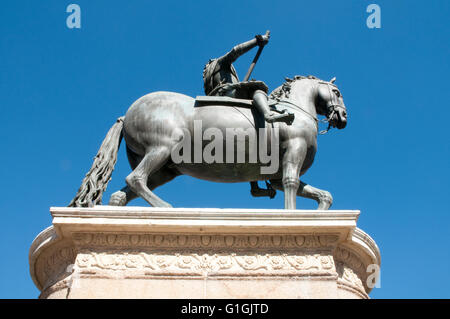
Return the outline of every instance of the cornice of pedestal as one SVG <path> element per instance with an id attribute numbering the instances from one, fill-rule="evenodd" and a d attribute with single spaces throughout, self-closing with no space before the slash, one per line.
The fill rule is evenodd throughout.
<path id="1" fill-rule="evenodd" d="M 164 208 L 97 206 L 93 208 L 80 208 L 52 207 L 50 210 L 53 217 L 53 224 L 57 231 L 76 231 L 79 227 L 84 230 L 100 228 L 104 231 L 113 231 L 125 229 L 132 231 L 149 231 L 150 227 L 152 232 L 203 232 L 238 233 L 243 232 L 248 233 L 254 232 L 258 234 L 271 232 L 278 233 L 281 228 L 283 233 L 296 233 L 298 230 L 312 232 L 317 229 L 328 231 L 337 231 L 342 236 L 348 236 L 349 232 L 355 228 L 357 219 L 360 211 L 337 211 L 262 209 L 227 209 L 205 208 Z"/>
<path id="2" fill-rule="evenodd" d="M 340 273 L 338 283 L 347 289 L 357 290 L 362 297 L 366 297 L 370 290 L 363 282 L 366 277 L 365 270 L 369 264 L 380 265 L 380 255 L 377 245 L 368 235 L 356 227 L 359 211 L 330 210 L 326 211 L 308 210 L 230 209 L 202 208 L 165 208 L 96 206 L 92 208 L 80 208 L 52 207 L 53 225 L 39 234 L 33 242 L 29 256 L 31 277 L 38 288 L 43 290 L 61 281 L 67 274 L 65 269 L 69 264 L 74 264 L 77 254 L 87 248 L 103 251 L 117 251 L 129 249 L 145 252 L 151 251 L 168 252 L 163 258 L 169 258 L 170 252 L 180 255 L 180 251 L 229 251 L 245 257 L 254 252 L 262 268 L 271 270 L 267 272 L 260 272 L 258 276 L 272 275 L 278 272 L 285 275 L 296 275 L 295 271 L 305 271 L 303 261 L 298 261 L 298 251 L 310 256 L 319 256 L 319 267 L 324 274 Z M 231 262 L 235 265 L 224 272 L 252 270 L 237 256 Z M 209 265 L 219 262 L 209 255 L 205 259 Z M 326 254 L 334 256 L 335 262 L 327 259 Z M 285 267 L 273 265 L 273 261 L 282 263 Z M 192 254 L 186 257 L 181 253 L 181 258 L 191 258 Z M 144 256 L 147 261 L 152 257 Z"/>

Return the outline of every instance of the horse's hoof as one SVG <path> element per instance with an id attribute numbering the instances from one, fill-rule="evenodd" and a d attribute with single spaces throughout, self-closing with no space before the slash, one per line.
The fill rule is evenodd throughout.
<path id="1" fill-rule="evenodd" d="M 322 191 L 319 196 L 319 203 L 318 210 L 328 210 L 331 206 L 333 202 L 333 198 L 331 194 L 327 191 Z"/>
<path id="2" fill-rule="evenodd" d="M 108 205 L 113 206 L 125 206 L 126 204 L 126 193 L 122 191 L 117 191 L 111 195 Z"/>

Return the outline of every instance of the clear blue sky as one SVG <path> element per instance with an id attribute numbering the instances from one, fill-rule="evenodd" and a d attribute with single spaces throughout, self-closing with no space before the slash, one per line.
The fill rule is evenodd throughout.
<path id="1" fill-rule="evenodd" d="M 251 77 L 266 81 L 271 90 L 282 83 L 284 76 L 311 74 L 327 80 L 336 76 L 349 113 L 348 128 L 319 137 L 319 147 L 315 163 L 303 179 L 308 183 L 330 191 L 335 198 L 333 209 L 361 209 L 358 226 L 372 236 L 380 248 L 382 259 L 381 287 L 370 295 L 375 298 L 413 298 L 450 297 L 448 286 L 450 282 L 449 139 L 450 100 L 449 35 L 450 1 L 413 1 L 360 0 L 346 1 L 119 1 L 3 0 L 0 6 L 0 31 L 1 179 L 0 298 L 34 298 L 39 295 L 29 275 L 28 250 L 35 236 L 51 223 L 49 206 L 66 206 L 75 194 L 107 131 L 137 98 L 150 92 L 161 90 L 180 92 L 191 96 L 202 95 L 202 69 L 208 59 L 223 54 L 235 45 L 269 29 L 273 35 Z M 180 177 L 155 192 L 176 207 L 283 208 L 283 194 L 279 193 L 274 200 L 251 198 L 248 184 L 216 184 Z M 115 171 L 104 198 L 124 185 L 124 178 L 130 171 L 122 144 Z M 78 30 L 66 28 L 66 8 L 72 2 L 81 6 L 82 28 Z M 366 8 L 372 2 L 381 6 L 382 29 L 368 29 L 366 25 Z M 255 53 L 253 50 L 235 64 L 239 74 L 243 77 Z M 298 198 L 298 208 L 316 208 L 315 202 Z M 148 205 L 140 199 L 131 205 Z"/>

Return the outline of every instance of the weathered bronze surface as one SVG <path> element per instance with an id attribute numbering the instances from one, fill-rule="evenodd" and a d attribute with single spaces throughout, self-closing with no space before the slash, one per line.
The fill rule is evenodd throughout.
<path id="1" fill-rule="evenodd" d="M 300 178 L 312 164 L 316 153 L 318 129 L 318 115 L 325 115 L 330 126 L 341 129 L 346 126 L 347 115 L 342 96 L 334 81 L 324 81 L 312 76 L 296 76 L 292 79 L 288 79 L 267 97 L 267 86 L 261 81 L 239 81 L 235 70 L 231 63 L 240 55 L 259 45 L 261 49 L 269 40 L 269 33 L 237 46 L 223 57 L 209 61 L 204 72 L 205 93 L 211 97 L 195 99 L 179 93 L 159 91 L 145 95 L 132 104 L 124 117 L 119 118 L 108 133 L 76 196 L 68 206 L 83 207 L 101 204 L 102 196 L 113 171 L 121 138 L 125 139 L 128 158 L 133 171 L 126 178 L 126 186 L 112 195 L 109 204 L 122 206 L 139 196 L 155 207 L 171 207 L 154 193 L 154 189 L 183 174 L 215 182 L 252 182 L 252 196 L 275 196 L 275 189 L 285 191 L 285 209 L 296 209 L 296 195 L 317 200 L 319 209 L 328 209 L 332 203 L 331 193 L 301 182 Z M 234 161 L 215 162 L 199 161 L 192 156 L 189 161 L 175 163 L 171 154 L 185 142 L 186 132 L 193 138 L 197 124 L 201 123 L 201 136 L 210 128 L 223 133 L 223 154 L 227 153 L 225 137 L 227 129 L 241 129 L 258 137 L 259 141 L 261 132 L 267 136 L 267 147 L 271 155 L 278 154 L 275 159 L 279 164 L 275 172 L 265 173 L 263 168 L 268 166 L 267 162 L 263 163 L 257 149 L 244 147 L 244 161 L 239 163 L 236 143 L 233 138 Z M 194 138 L 190 143 L 191 148 L 203 151 L 211 141 L 196 142 Z M 257 181 L 269 181 L 267 189 L 257 188 Z M 249 146 L 250 139 L 245 138 L 245 146 Z M 249 158 L 258 158 L 253 163 Z"/>

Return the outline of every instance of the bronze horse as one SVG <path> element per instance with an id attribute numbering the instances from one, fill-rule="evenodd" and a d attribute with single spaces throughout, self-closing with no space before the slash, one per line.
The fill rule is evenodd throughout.
<path id="1" fill-rule="evenodd" d="M 91 169 L 87 174 L 76 196 L 69 205 L 81 207 L 101 204 L 102 195 L 111 176 L 116 161 L 121 139 L 125 139 L 128 159 L 133 170 L 126 178 L 127 186 L 112 194 L 109 205 L 123 206 L 136 197 L 141 197 L 154 207 L 171 207 L 171 205 L 158 197 L 152 190 L 183 174 L 215 182 L 242 182 L 269 181 L 275 189 L 285 191 L 285 209 L 296 209 L 296 196 L 311 198 L 318 202 L 318 209 L 328 209 L 332 203 L 332 195 L 327 191 L 318 189 L 300 181 L 300 177 L 312 166 L 317 147 L 318 125 L 318 115 L 324 115 L 331 126 L 341 129 L 346 126 L 347 114 L 342 95 L 333 80 L 324 81 L 312 76 L 295 76 L 273 91 L 269 97 L 278 110 L 287 110 L 295 114 L 295 118 L 291 126 L 284 123 L 266 123 L 263 118 L 251 108 L 243 106 L 211 105 L 197 106 L 194 98 L 185 95 L 171 92 L 156 92 L 143 96 L 131 105 L 125 116 L 120 118 L 109 131 L 99 150 Z M 262 131 L 268 136 L 277 136 L 276 143 L 267 139 L 269 152 L 277 152 L 280 165 L 274 173 L 263 173 L 264 164 L 259 159 L 255 162 L 248 161 L 256 150 L 246 150 L 246 160 L 242 163 L 211 163 L 190 161 L 178 163 L 174 162 L 171 155 L 185 141 L 182 132 L 187 132 L 193 137 L 195 122 L 201 121 L 202 129 L 214 128 L 223 132 L 228 128 L 241 128 L 250 131 Z M 192 147 L 198 147 L 192 140 Z M 204 142 L 201 147 L 207 147 Z"/>

